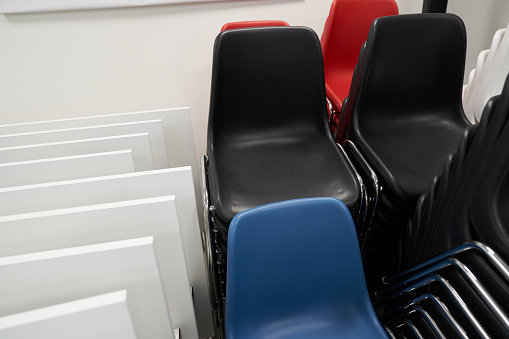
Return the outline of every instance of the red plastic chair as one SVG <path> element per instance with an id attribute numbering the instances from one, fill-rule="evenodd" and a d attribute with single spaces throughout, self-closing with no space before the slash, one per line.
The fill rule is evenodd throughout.
<path id="1" fill-rule="evenodd" d="M 225 31 L 226 30 L 242 28 L 251 27 L 258 27 L 279 26 L 290 26 L 287 22 L 279 20 L 261 20 L 257 21 L 244 21 L 227 23 L 222 27 L 221 31 Z"/>
<path id="2" fill-rule="evenodd" d="M 332 105 L 332 109 L 337 113 L 341 111 L 342 102 L 349 92 L 353 71 L 358 59 L 360 48 L 367 38 L 370 26 L 373 20 L 378 17 L 398 14 L 398 8 L 395 0 L 334 0 L 331 6 L 330 12 L 325 24 L 324 31 L 321 38 L 322 50 L 323 55 L 327 98 Z M 338 126 L 339 116 L 335 115 L 332 119 L 332 126 Z"/>

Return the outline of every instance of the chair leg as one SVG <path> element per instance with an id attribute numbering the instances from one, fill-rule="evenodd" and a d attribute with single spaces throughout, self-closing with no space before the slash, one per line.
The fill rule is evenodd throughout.
<path id="1" fill-rule="evenodd" d="M 202 158 L 202 175 L 201 180 L 204 214 L 205 230 L 203 233 L 203 238 L 205 249 L 206 268 L 207 278 L 209 287 L 210 303 L 216 338 L 221 339 L 225 338 L 224 325 L 224 294 L 221 288 L 220 269 L 219 263 L 221 254 L 217 247 L 217 236 L 213 221 L 215 207 L 210 205 L 208 183 L 207 179 L 208 159 L 205 155 Z"/>
<path id="2" fill-rule="evenodd" d="M 367 211 L 364 225 L 363 226 L 360 238 L 361 248 L 361 253 L 364 253 L 364 250 L 367 238 L 369 237 L 369 233 L 373 219 L 375 213 L 379 195 L 382 189 L 379 182 L 377 175 L 367 162 L 353 142 L 349 140 L 343 141 L 343 147 L 366 185 L 366 194 L 368 197 Z"/>

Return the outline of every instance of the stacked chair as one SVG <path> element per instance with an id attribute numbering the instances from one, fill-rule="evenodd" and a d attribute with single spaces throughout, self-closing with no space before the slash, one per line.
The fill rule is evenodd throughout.
<path id="1" fill-rule="evenodd" d="M 311 198 L 280 202 L 254 208 L 237 214 L 231 223 L 228 237 L 229 248 L 227 280 L 228 284 L 226 303 L 226 339 L 300 338 L 388 338 L 376 316 L 367 292 L 355 227 L 350 212 L 342 202 L 333 198 Z"/>
<path id="2" fill-rule="evenodd" d="M 339 123 L 339 114 L 344 98 L 348 95 L 353 72 L 361 46 L 366 41 L 370 25 L 375 18 L 383 16 L 398 14 L 398 7 L 394 0 L 333 0 L 329 15 L 326 21 L 323 33 L 321 37 L 321 42 L 324 61 L 326 91 L 329 107 L 331 130 L 335 131 Z"/>
<path id="3" fill-rule="evenodd" d="M 397 240 L 406 226 L 408 218 L 413 214 L 417 200 L 427 189 L 434 176 L 439 174 L 448 155 L 456 149 L 460 136 L 469 124 L 462 109 L 461 98 L 466 46 L 465 28 L 460 18 L 450 14 L 416 14 L 376 18 L 371 27 L 366 45 L 361 51 L 347 101 L 343 106 L 341 125 L 336 135 L 336 141 L 354 143 L 360 153 L 374 170 L 382 190 L 377 203 L 365 248 L 364 259 L 368 285 L 373 286 L 381 282 L 381 277 L 397 271 Z"/>
<path id="4" fill-rule="evenodd" d="M 506 220 L 505 211 L 502 205 L 505 192 L 507 161 L 505 148 L 507 144 L 507 121 L 509 105 L 509 87 L 506 83 L 503 94 L 489 100 L 484 111 L 480 124 L 467 129 L 461 138 L 457 152 L 449 158 L 441 175 L 436 178 L 429 191 L 420 199 L 416 213 L 402 240 L 406 244 L 406 248 L 402 248 L 402 255 L 407 259 L 401 263 L 403 268 L 412 266 L 435 255 L 460 245 L 465 241 L 478 240 L 489 245 L 507 261 L 509 261 L 509 252 L 507 248 L 508 240 L 504 226 Z"/>
<path id="5" fill-rule="evenodd" d="M 227 258 L 228 226 L 235 215 L 253 207 L 284 200 L 322 196 L 340 199 L 352 213 L 358 224 L 366 210 L 362 180 L 354 170 L 342 147 L 335 144 L 328 127 L 322 56 L 318 37 L 311 29 L 299 27 L 262 27 L 222 31 L 217 37 L 214 49 L 211 98 L 208 127 L 208 154 L 203 164 L 206 215 L 210 223 L 207 245 L 209 256 L 208 262 L 216 281 L 213 285 L 215 296 L 214 305 L 217 309 L 220 322 L 226 287 L 225 280 Z"/>
<path id="6" fill-rule="evenodd" d="M 509 105 L 509 81 L 506 81 L 502 94 L 489 100 L 484 110 L 480 123 L 465 130 L 461 138 L 456 152 L 448 157 L 442 173 L 433 180 L 428 191 L 420 197 L 414 217 L 410 220 L 405 234 L 401 239 L 401 268 L 406 270 L 385 281 L 388 285 L 378 293 L 379 305 L 384 310 L 381 320 L 394 333 L 409 332 L 408 320 L 421 333 L 432 331 L 436 338 L 437 333 L 452 337 L 500 338 L 509 336 L 509 260 L 506 207 L 508 186 L 509 166 L 507 154 Z M 424 316 L 426 321 L 415 319 Z"/>
<path id="7" fill-rule="evenodd" d="M 340 268 L 349 275 L 329 289 L 345 257 L 355 266 L 357 253 L 361 254 L 369 295 L 383 327 L 390 338 L 500 338 L 509 336 L 509 254 L 508 211 L 509 164 L 506 157 L 509 140 L 509 80 L 500 95 L 487 100 L 479 125 L 471 125 L 462 108 L 462 91 L 466 46 L 465 27 L 457 16 L 443 13 L 384 16 L 374 20 L 365 43 L 359 49 L 347 96 L 342 102 L 338 128 L 331 137 L 327 112 L 323 70 L 318 39 L 311 30 L 299 27 L 262 27 L 227 30 L 219 34 L 215 42 L 207 153 L 202 160 L 207 255 L 212 300 L 220 337 L 239 338 L 340 336 L 346 318 L 356 328 L 357 319 L 341 312 L 356 308 L 353 295 L 346 307 L 338 294 L 364 295 L 350 279 L 358 276 L 354 267 Z M 362 307 L 367 328 L 375 328 L 376 335 L 385 335 L 367 308 Z M 333 314 L 337 315 L 321 329 L 312 326 Z M 351 228 L 357 236 L 354 247 L 346 243 Z M 329 204 L 340 204 L 343 215 L 333 216 L 339 209 Z M 323 249 L 328 257 L 319 259 Z M 324 240 L 329 237 L 336 246 Z M 376 336 L 364 333 L 360 337 Z"/>

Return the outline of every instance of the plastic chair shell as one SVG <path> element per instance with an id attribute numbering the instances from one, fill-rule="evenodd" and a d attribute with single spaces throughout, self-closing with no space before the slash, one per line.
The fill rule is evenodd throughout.
<path id="1" fill-rule="evenodd" d="M 357 61 L 360 49 L 362 45 L 367 39 L 369 28 L 373 20 L 378 17 L 398 14 L 397 3 L 393 0 L 334 0 L 331 6 L 329 15 L 326 21 L 321 40 L 324 61 L 327 96 L 332 103 L 334 110 L 338 112 L 341 110 L 341 105 L 343 100 L 348 94 L 354 68 Z"/>
<path id="2" fill-rule="evenodd" d="M 236 214 L 247 209 L 273 202 L 306 197 L 328 196 L 340 199 L 352 210 L 360 202 L 360 189 L 355 173 L 341 151 L 333 141 L 328 127 L 321 51 L 318 38 L 311 29 L 300 27 L 260 27 L 224 31 L 219 34 L 215 42 L 212 76 L 212 85 L 207 138 L 208 142 L 207 151 L 209 159 L 209 183 L 211 204 L 215 206 L 217 215 L 227 224 Z"/>
<path id="3" fill-rule="evenodd" d="M 289 25 L 286 21 L 276 20 L 257 20 L 255 21 L 245 21 L 233 22 L 227 23 L 222 26 L 221 31 L 243 28 L 259 27 L 278 26 L 289 26 Z"/>
<path id="4" fill-rule="evenodd" d="M 312 198 L 288 201 L 261 206 L 238 214 L 230 224 L 226 306 L 226 335 L 227 339 L 272 338 L 388 338 L 376 317 L 367 292 L 356 233 L 350 213 L 343 203 L 333 198 Z"/>

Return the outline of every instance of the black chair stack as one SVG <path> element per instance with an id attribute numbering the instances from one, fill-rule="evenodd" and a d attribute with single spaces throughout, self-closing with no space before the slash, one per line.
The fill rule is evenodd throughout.
<path id="1" fill-rule="evenodd" d="M 339 143 L 346 139 L 352 141 L 378 177 L 382 191 L 378 200 L 366 243 L 364 257 L 365 268 L 368 284 L 372 289 L 381 282 L 381 277 L 396 273 L 399 269 L 398 240 L 405 228 L 409 217 L 413 215 L 418 198 L 427 190 L 434 177 L 439 174 L 448 155 L 456 150 L 458 141 L 463 131 L 469 124 L 464 115 L 461 100 L 466 47 L 466 35 L 463 23 L 457 16 L 450 14 L 414 14 L 378 18 L 372 24 L 365 49 L 361 53 L 353 79 L 348 100 L 343 106 L 342 122 L 336 139 Z"/>
<path id="2" fill-rule="evenodd" d="M 214 49 L 210 108 L 208 125 L 207 156 L 204 163 L 205 183 L 210 224 L 210 264 L 214 265 L 216 306 L 221 308 L 224 300 L 228 229 L 229 223 L 236 214 L 250 208 L 274 202 L 307 197 L 335 197 L 345 203 L 358 221 L 365 212 L 365 198 L 360 178 L 353 168 L 342 147 L 335 144 L 328 128 L 322 55 L 318 37 L 311 29 L 298 27 L 264 27 L 230 30 L 220 33 L 216 39 Z"/>
<path id="3" fill-rule="evenodd" d="M 509 142 L 509 80 L 507 80 L 502 94 L 489 100 L 478 125 L 468 127 L 461 137 L 456 152 L 448 157 L 441 174 L 434 178 L 428 191 L 419 198 L 415 213 L 401 239 L 400 263 L 407 270 L 385 281 L 388 285 L 377 294 L 382 315 L 382 321 L 394 333 L 410 332 L 409 320 L 419 332 L 427 332 L 430 326 L 434 324 L 434 333 L 441 332 L 450 337 L 464 337 L 495 338 L 509 337 L 509 236 L 509 221 L 507 207 L 509 192 L 509 153 L 507 149 Z M 429 317 L 426 321 L 415 319 Z"/>
<path id="4" fill-rule="evenodd" d="M 509 261 L 509 220 L 506 205 L 509 188 L 509 155 L 507 149 L 509 142 L 509 82 L 507 80 L 502 94 L 489 100 L 485 107 L 480 123 L 465 130 L 456 153 L 450 156 L 441 175 L 436 177 L 429 191 L 419 199 L 418 207 L 415 215 L 400 242 L 405 245 L 401 247 L 402 268 L 410 267 L 470 240 L 480 241 L 492 247 L 504 260 Z"/>

